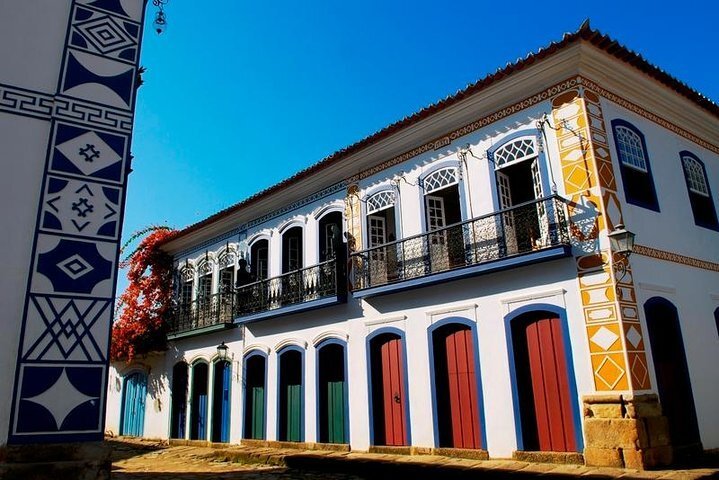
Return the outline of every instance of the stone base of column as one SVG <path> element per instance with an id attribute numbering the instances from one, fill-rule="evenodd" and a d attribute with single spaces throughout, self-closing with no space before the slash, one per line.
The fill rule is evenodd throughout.
<path id="1" fill-rule="evenodd" d="M 586 464 L 592 466 L 604 466 L 637 469 L 641 470 L 668 465 L 673 461 L 673 450 L 670 439 L 668 422 L 666 417 L 662 415 L 661 407 L 655 394 L 645 395 L 618 395 L 584 396 L 583 401 L 583 414 L 585 437 L 585 445 L 584 456 Z"/>
<path id="2" fill-rule="evenodd" d="M 0 477 L 4 480 L 57 480 L 62 479 L 85 480 L 109 480 L 111 471 L 111 448 L 103 442 L 84 442 L 83 443 L 10 445 L 2 448 L 3 452 L 0 462 Z"/>

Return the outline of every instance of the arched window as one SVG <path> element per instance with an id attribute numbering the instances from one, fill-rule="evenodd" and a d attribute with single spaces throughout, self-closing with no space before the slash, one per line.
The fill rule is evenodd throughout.
<path id="1" fill-rule="evenodd" d="M 496 150 L 492 154 L 493 160 L 495 164 L 495 168 L 499 168 L 534 157 L 538 156 L 538 151 L 536 143 L 536 137 L 521 137 L 507 143 Z"/>
<path id="2" fill-rule="evenodd" d="M 430 174 L 424 179 L 423 184 L 425 193 L 428 194 L 456 184 L 458 183 L 457 167 L 447 167 L 436 171 Z"/>
<path id="3" fill-rule="evenodd" d="M 369 214 L 374 213 L 387 208 L 394 206 L 395 202 L 395 195 L 393 191 L 389 190 L 385 190 L 380 192 L 373 195 L 367 199 L 367 213 Z"/>
<path id="4" fill-rule="evenodd" d="M 179 276 L 180 284 L 179 293 L 180 305 L 189 305 L 192 301 L 192 295 L 194 275 L 194 271 L 192 267 L 187 265 L 180 270 Z"/>
<path id="5" fill-rule="evenodd" d="M 617 119 L 612 121 L 612 126 L 626 201 L 632 204 L 656 211 L 660 211 L 658 203 L 645 141 L 643 134 L 631 124 L 623 120 Z"/>
<path id="6" fill-rule="evenodd" d="M 198 285 L 197 298 L 199 301 L 208 300 L 212 292 L 212 266 L 209 261 L 205 261 L 198 266 Z"/>
<path id="7" fill-rule="evenodd" d="M 707 177 L 705 167 L 701 160 L 690 152 L 686 151 L 681 151 L 680 155 L 690 202 L 694 218 L 695 224 L 700 226 L 717 230 L 719 227 L 715 207 Z"/>

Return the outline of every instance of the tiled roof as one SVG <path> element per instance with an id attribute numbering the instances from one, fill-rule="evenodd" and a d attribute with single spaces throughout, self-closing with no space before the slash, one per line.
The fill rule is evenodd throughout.
<path id="1" fill-rule="evenodd" d="M 719 117 L 719 105 L 700 93 L 646 60 L 639 54 L 627 48 L 610 37 L 589 27 L 589 21 L 585 21 L 576 32 L 565 34 L 562 39 L 505 66 L 449 96 L 393 123 L 349 146 L 339 150 L 288 178 L 239 202 L 177 232 L 162 242 L 164 244 L 193 232 L 253 203 L 269 196 L 296 182 L 338 162 L 350 155 L 444 109 L 449 107 L 503 79 L 579 41 L 586 41 L 610 55 L 634 67 L 695 103 L 715 116 Z"/>

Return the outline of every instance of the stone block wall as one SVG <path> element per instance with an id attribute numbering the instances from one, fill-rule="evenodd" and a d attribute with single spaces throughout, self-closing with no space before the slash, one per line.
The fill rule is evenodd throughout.
<path id="1" fill-rule="evenodd" d="M 673 455 L 667 418 L 663 416 L 658 398 L 655 394 L 639 395 L 617 394 L 617 395 L 585 396 L 583 400 L 583 411 L 585 438 L 584 458 L 587 465 L 640 469 L 641 470 L 671 464 Z"/>

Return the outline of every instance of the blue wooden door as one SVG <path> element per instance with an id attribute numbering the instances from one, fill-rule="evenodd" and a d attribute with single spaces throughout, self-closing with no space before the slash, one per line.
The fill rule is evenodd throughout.
<path id="1" fill-rule="evenodd" d="M 193 368 L 192 395 L 192 399 L 190 439 L 201 440 L 207 440 L 208 393 L 208 365 L 205 363 L 197 363 Z"/>
<path id="2" fill-rule="evenodd" d="M 128 436 L 142 436 L 143 432 L 146 391 L 147 387 L 145 377 L 142 373 L 136 372 L 127 377 L 125 380 L 121 434 Z"/>
<path id="3" fill-rule="evenodd" d="M 230 404 L 230 375 L 231 371 L 229 362 L 217 362 L 215 366 L 213 393 L 213 402 L 212 441 L 217 442 L 229 442 Z"/>

